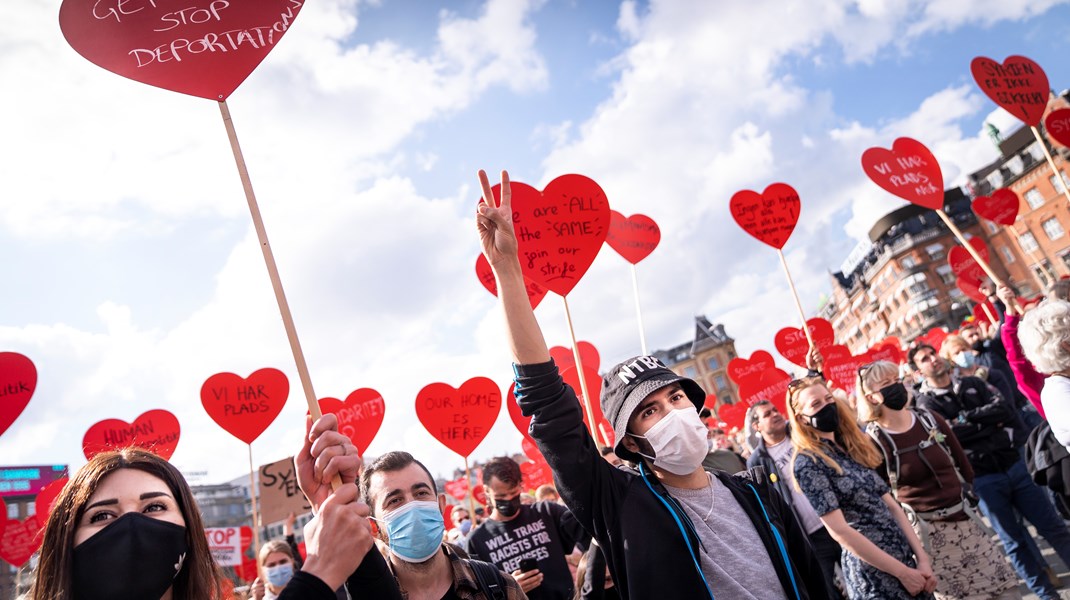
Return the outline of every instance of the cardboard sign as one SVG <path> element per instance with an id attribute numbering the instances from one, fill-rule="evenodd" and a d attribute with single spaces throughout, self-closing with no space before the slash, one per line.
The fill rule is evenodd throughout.
<path id="1" fill-rule="evenodd" d="M 1047 76 L 1041 67 L 1030 59 L 1023 56 L 1010 56 L 1002 64 L 988 57 L 975 57 L 971 63 L 971 72 L 978 85 L 985 94 L 997 104 L 1028 125 L 1034 127 L 1039 125 L 1048 102 L 1050 91 Z"/>
<path id="2" fill-rule="evenodd" d="M 560 346 L 554 346 L 549 349 L 549 353 L 561 373 L 576 366 L 573 349 Z M 600 366 L 600 356 L 598 351 L 594 345 L 589 342 L 583 341 L 578 341 L 577 344 L 581 362 L 585 368 L 591 368 L 598 370 Z"/>
<path id="3" fill-rule="evenodd" d="M 219 373 L 207 378 L 200 391 L 202 404 L 211 418 L 225 430 L 250 445 L 273 421 L 281 411 L 289 395 L 289 383 L 284 373 L 274 368 L 265 368 L 254 372 L 246 379 L 232 373 Z"/>
<path id="4" fill-rule="evenodd" d="M 63 0 L 59 14 L 60 27 L 68 43 L 87 60 L 118 75 L 153 86 L 212 100 L 223 101 L 235 90 L 272 50 L 286 32 L 304 4 L 304 0 L 188 0 L 179 4 L 155 0 Z"/>
<path id="5" fill-rule="evenodd" d="M 1020 207 L 1020 200 L 1016 193 L 1008 188 L 1000 188 L 988 196 L 981 196 L 974 199 L 971 204 L 972 209 L 977 215 L 990 221 L 1004 225 L 1012 225 L 1017 217 Z"/>
<path id="6" fill-rule="evenodd" d="M 0 436 L 4 433 L 14 422 L 27 406 L 36 388 L 37 380 L 37 371 L 32 361 L 24 355 L 12 352 L 0 352 Z"/>
<path id="7" fill-rule="evenodd" d="M 955 275 L 959 276 L 981 268 L 979 265 L 967 249 L 961 246 L 956 246 L 949 251 L 947 256 L 949 265 Z M 989 259 L 989 252 L 984 240 L 978 237 L 973 237 L 968 240 L 973 250 L 987 263 Z"/>
<path id="8" fill-rule="evenodd" d="M 176 417 L 168 411 L 160 409 L 146 411 L 131 423 L 117 419 L 108 419 L 98 422 L 89 428 L 83 438 L 82 444 L 84 456 L 88 459 L 104 451 L 119 450 L 130 446 L 134 446 L 150 451 L 168 461 L 176 449 L 180 436 L 180 426 Z"/>
<path id="9" fill-rule="evenodd" d="M 591 396 L 591 409 L 594 415 L 596 425 L 604 426 L 607 430 L 612 430 L 612 425 L 604 418 L 600 402 L 600 395 L 602 387 L 602 379 L 597 369 L 583 364 L 584 377 L 588 392 Z M 563 381 L 573 389 L 580 404 L 585 426 L 590 430 L 590 425 L 579 379 L 579 371 L 573 367 L 562 371 L 561 376 Z M 600 445 L 602 440 L 596 440 Z"/>
<path id="10" fill-rule="evenodd" d="M 840 356 L 830 360 L 826 360 L 823 365 L 823 372 L 827 380 L 831 381 L 835 386 L 850 393 L 855 392 L 858 369 L 871 361 L 865 356 L 849 356 L 844 357 Z"/>
<path id="11" fill-rule="evenodd" d="M 785 327 L 777 332 L 774 339 L 774 344 L 779 353 L 785 358 L 796 365 L 806 367 L 806 355 L 809 350 L 809 342 L 805 333 L 801 328 Z M 830 322 L 820 317 L 810 319 L 806 322 L 815 346 L 819 351 L 834 344 L 834 331 Z"/>
<path id="12" fill-rule="evenodd" d="M 416 414 L 426 430 L 448 448 L 463 457 L 469 456 L 488 434 L 500 412 L 502 401 L 500 391 L 496 383 L 485 377 L 475 377 L 463 383 L 459 389 L 444 383 L 432 383 L 421 389 L 416 398 Z"/>
<path id="13" fill-rule="evenodd" d="M 240 566 L 244 557 L 245 550 L 251 545 L 253 538 L 253 533 L 250 526 L 237 527 L 205 528 L 205 534 L 210 551 L 216 563 L 221 566 Z"/>
<path id="14" fill-rule="evenodd" d="M 318 400 L 322 414 L 336 414 L 339 424 L 339 431 L 348 437 L 356 447 L 359 454 L 363 455 L 381 427 L 385 414 L 385 403 L 381 395 L 377 391 L 367 388 L 361 388 L 350 393 L 344 401 L 329 397 Z"/>
<path id="15" fill-rule="evenodd" d="M 296 515 L 304 514 L 313 510 L 298 485 L 293 456 L 272 463 L 260 466 L 258 482 L 261 522 L 265 525 L 285 520 L 291 512 Z"/>
<path id="16" fill-rule="evenodd" d="M 1070 147 L 1070 109 L 1064 108 L 1051 111 L 1044 120 L 1044 127 L 1049 137 L 1065 147 Z"/>
<path id="17" fill-rule="evenodd" d="M 759 350 L 752 353 L 749 359 L 738 357 L 731 360 L 727 366 L 727 374 L 729 378 L 738 385 L 743 379 L 752 374 L 761 372 L 767 369 L 774 368 L 775 364 L 773 357 L 767 352 L 763 350 Z"/>
<path id="18" fill-rule="evenodd" d="M 35 514 L 39 520 L 43 529 L 55 504 L 56 499 L 68 481 L 67 476 L 54 481 L 43 488 L 37 495 L 35 499 Z"/>
<path id="19" fill-rule="evenodd" d="M 733 195 L 730 201 L 730 210 L 733 218 L 741 228 L 754 238 L 776 249 L 782 249 L 796 226 L 800 213 L 801 205 L 798 193 L 789 185 L 782 183 L 773 183 L 760 194 L 750 190 L 742 190 Z"/>
<path id="20" fill-rule="evenodd" d="M 571 174 L 561 176 L 551 181 L 542 192 L 528 185 L 516 181 L 511 182 L 513 221 L 518 242 L 520 263 L 525 277 L 562 296 L 566 296 L 578 283 L 593 262 L 608 234 L 610 223 L 610 208 L 604 192 L 596 182 L 582 175 Z M 494 198 L 500 199 L 500 184 L 493 187 Z"/>
<path id="21" fill-rule="evenodd" d="M 739 385 L 739 396 L 742 404 L 750 406 L 761 400 L 770 401 L 783 414 L 787 414 L 785 411 L 787 386 L 792 377 L 786 372 L 776 367 L 747 377 Z"/>
<path id="22" fill-rule="evenodd" d="M 914 139 L 903 137 L 896 139 L 891 150 L 878 147 L 870 148 L 863 153 L 861 161 L 864 171 L 873 182 L 890 193 L 917 205 L 936 210 L 943 210 L 944 194 L 942 173 L 938 163 L 929 149 Z"/>
<path id="23" fill-rule="evenodd" d="M 651 254 L 659 244 L 661 236 L 659 226 L 649 217 L 638 213 L 627 218 L 617 211 L 611 211 L 610 229 L 606 240 L 610 247 L 631 264 L 636 264 Z"/>
<path id="24" fill-rule="evenodd" d="M 510 384 L 509 391 L 506 400 L 509 416 L 519 432 L 526 438 L 529 434 L 529 428 L 531 417 L 525 417 L 522 413 L 517 401 L 515 394 L 515 382 Z"/>
<path id="25" fill-rule="evenodd" d="M 718 420 L 726 424 L 732 430 L 737 430 L 744 427 L 748 405 L 741 403 L 723 405 L 717 412 Z"/>
<path id="26" fill-rule="evenodd" d="M 478 255 L 475 268 L 477 277 L 482 284 L 493 296 L 497 297 L 497 293 L 496 282 L 493 271 L 486 258 L 482 253 Z M 537 307 L 548 292 L 549 291 L 538 284 L 531 281 L 525 277 L 524 280 L 529 302 L 533 310 Z"/>
<path id="27" fill-rule="evenodd" d="M 29 516 L 23 521 L 7 518 L 6 507 L 4 512 L 0 517 L 7 522 L 0 534 L 0 559 L 16 567 L 23 567 L 40 546 L 42 539 L 39 535 L 40 529 L 36 516 Z M 0 508 L 4 508 L 4 504 L 0 501 Z"/>

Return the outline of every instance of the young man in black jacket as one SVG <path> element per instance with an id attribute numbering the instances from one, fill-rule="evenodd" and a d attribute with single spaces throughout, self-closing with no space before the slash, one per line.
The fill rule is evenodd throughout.
<path id="1" fill-rule="evenodd" d="M 603 460 L 585 428 L 576 394 L 561 380 L 527 298 L 512 221 L 511 197 L 507 173 L 502 172 L 501 203 L 496 202 L 485 173 L 479 172 L 485 200 L 477 208 L 477 223 L 483 251 L 494 271 L 514 359 L 518 400 L 523 413 L 532 417 L 529 431 L 552 469 L 559 492 L 574 515 L 599 543 L 622 597 L 638 599 L 697 598 L 828 598 L 828 590 L 805 535 L 785 501 L 760 478 L 757 482 L 724 473 L 709 474 L 700 467 L 707 450 L 706 429 L 697 416 L 706 396 L 694 381 L 678 376 L 651 356 L 638 357 L 612 368 L 604 378 L 601 402 L 604 414 L 614 428 L 617 455 L 637 463 L 639 472 L 613 468 Z"/>

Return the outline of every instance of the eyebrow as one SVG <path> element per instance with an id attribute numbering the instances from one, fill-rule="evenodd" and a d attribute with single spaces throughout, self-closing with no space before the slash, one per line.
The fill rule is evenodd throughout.
<path id="1" fill-rule="evenodd" d="M 639 404 L 638 410 L 641 412 L 644 411 L 656 402 L 654 401 L 656 400 L 648 399 Z M 681 385 L 677 383 L 674 383 L 667 386 L 670 395 L 678 391 L 684 391 Z"/>
<path id="2" fill-rule="evenodd" d="M 139 500 L 145 500 L 160 497 L 166 497 L 171 498 L 171 495 L 165 492 L 156 491 L 158 492 L 148 492 L 140 495 Z M 99 506 L 116 505 L 119 503 L 118 499 L 113 498 L 111 499 L 102 500 L 89 505 L 83 510 L 88 510 Z"/>

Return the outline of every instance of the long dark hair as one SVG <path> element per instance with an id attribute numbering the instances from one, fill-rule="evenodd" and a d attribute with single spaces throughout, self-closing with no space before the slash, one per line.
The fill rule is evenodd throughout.
<path id="1" fill-rule="evenodd" d="M 135 469 L 157 477 L 166 483 L 176 501 L 186 524 L 186 533 L 189 555 L 173 584 L 173 599 L 178 600 L 218 599 L 222 597 L 222 576 L 210 553 L 200 513 L 189 487 L 180 472 L 167 461 L 154 454 L 138 448 L 131 448 L 97 454 L 68 482 L 58 496 L 47 521 L 34 584 L 30 596 L 31 600 L 70 600 L 73 596 L 72 581 L 74 540 L 78 524 L 83 517 L 86 505 L 104 479 L 118 469 Z"/>

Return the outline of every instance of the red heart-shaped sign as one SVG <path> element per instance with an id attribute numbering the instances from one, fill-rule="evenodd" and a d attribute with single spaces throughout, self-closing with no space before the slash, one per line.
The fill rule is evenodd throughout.
<path id="1" fill-rule="evenodd" d="M 903 137 L 896 139 L 891 150 L 878 147 L 870 148 L 863 153 L 861 161 L 864 171 L 871 180 L 885 190 L 912 203 L 935 210 L 942 210 L 944 202 L 943 180 L 940 166 L 929 149 L 918 141 L 910 138 Z"/>
<path id="2" fill-rule="evenodd" d="M 937 327 L 932 329 L 931 329 L 922 336 L 916 339 L 916 343 L 923 343 L 932 346 L 934 349 L 939 350 L 943 342 L 949 334 L 945 328 L 941 327 Z"/>
<path id="3" fill-rule="evenodd" d="M 727 374 L 730 379 L 738 385 L 743 379 L 752 374 L 761 372 L 767 369 L 775 368 L 775 362 L 771 354 L 763 350 L 759 350 L 752 353 L 749 359 L 738 357 L 731 360 L 727 366 Z"/>
<path id="4" fill-rule="evenodd" d="M 800 214 L 801 204 L 798 193 L 789 185 L 782 183 L 770 184 L 761 194 L 750 190 L 742 190 L 733 195 L 730 201 L 730 211 L 734 219 L 741 228 L 751 236 L 772 247 L 782 249 L 788 240 L 796 225 Z"/>
<path id="5" fill-rule="evenodd" d="M 748 405 L 741 403 L 723 405 L 718 411 L 718 420 L 726 424 L 731 429 L 739 429 L 744 426 Z"/>
<path id="6" fill-rule="evenodd" d="M 786 372 L 776 367 L 747 377 L 739 385 L 739 396 L 742 404 L 749 406 L 761 400 L 766 400 L 772 403 L 781 413 L 785 415 L 785 398 L 788 384 L 791 380 L 791 376 Z"/>
<path id="7" fill-rule="evenodd" d="M 994 307 L 987 299 L 982 303 L 975 304 L 972 313 L 976 322 L 981 323 L 991 323 L 991 320 L 989 316 L 989 311 L 993 316 L 997 315 L 996 309 Z"/>
<path id="8" fill-rule="evenodd" d="M 447 504 L 443 511 L 442 510 L 443 519 L 446 531 L 450 531 L 452 529 L 457 526 L 452 519 L 452 512 L 454 507 Z"/>
<path id="9" fill-rule="evenodd" d="M 805 358 L 809 348 L 809 342 L 802 328 L 786 327 L 777 332 L 774 339 L 774 344 L 779 353 L 794 364 L 805 367 Z M 820 317 L 807 320 L 807 325 L 814 343 L 818 350 L 822 350 L 834 344 L 834 331 L 830 322 Z"/>
<path id="10" fill-rule="evenodd" d="M 339 431 L 348 437 L 362 456 L 379 431 L 385 417 L 385 403 L 381 395 L 377 391 L 367 388 L 361 388 L 350 393 L 344 402 L 335 398 L 323 398 L 318 401 L 322 414 L 336 414 L 339 424 Z"/>
<path id="11" fill-rule="evenodd" d="M 56 499 L 68 481 L 68 477 L 63 477 L 48 484 L 39 491 L 35 500 L 35 513 L 38 517 L 43 528 L 52 510 Z"/>
<path id="12" fill-rule="evenodd" d="M 561 373 L 576 366 L 574 354 L 572 348 L 568 348 L 561 346 L 554 346 L 549 349 L 549 353 Z M 580 357 L 584 367 L 598 370 L 600 366 L 600 356 L 595 346 L 589 342 L 585 341 L 578 341 L 577 345 Z"/>
<path id="13" fill-rule="evenodd" d="M 651 254 L 660 242 L 660 229 L 652 219 L 642 214 L 637 214 L 627 217 L 616 211 L 611 211 L 610 229 L 606 241 L 618 254 L 633 265 L 638 263 Z"/>
<path id="14" fill-rule="evenodd" d="M 978 85 L 985 94 L 997 104 L 1028 125 L 1038 126 L 1048 103 L 1050 91 L 1047 76 L 1041 67 L 1030 59 L 1023 56 L 1010 56 L 1002 64 L 988 57 L 975 57 L 971 63 L 971 72 Z"/>
<path id="15" fill-rule="evenodd" d="M 954 273 L 958 276 L 980 269 L 980 265 L 975 260 L 968 250 L 962 246 L 956 246 L 948 252 L 948 263 Z M 983 240 L 978 237 L 973 237 L 968 240 L 973 250 L 986 262 L 988 262 L 989 256 L 988 248 Z"/>
<path id="16" fill-rule="evenodd" d="M 111 72 L 150 85 L 211 100 L 223 101 L 237 88 L 271 51 L 288 29 L 304 4 L 304 0 L 261 0 L 242 2 L 227 0 L 189 0 L 178 6 L 153 0 L 64 0 L 60 8 L 59 19 L 62 32 L 69 44 L 86 59 Z"/>
<path id="17" fill-rule="evenodd" d="M 534 440 L 528 437 L 524 437 L 522 440 L 522 448 L 524 455 L 533 461 L 545 460 Z"/>
<path id="18" fill-rule="evenodd" d="M 464 476 L 455 480 L 447 481 L 444 486 L 446 493 L 460 501 L 462 501 L 467 497 L 468 491 L 468 483 Z"/>
<path id="19" fill-rule="evenodd" d="M 244 554 L 241 565 L 233 567 L 236 575 L 243 581 L 251 583 L 259 576 L 258 563 L 256 558 L 250 558 Z"/>
<path id="20" fill-rule="evenodd" d="M 528 185 L 518 182 L 511 182 L 513 218 L 521 265 L 525 277 L 562 296 L 566 296 L 575 286 L 590 267 L 606 239 L 610 225 L 610 208 L 604 192 L 595 181 L 582 175 L 570 174 L 561 176 L 551 181 L 542 192 Z M 500 198 L 500 184 L 493 187 L 494 198 Z"/>
<path id="21" fill-rule="evenodd" d="M 23 411 L 28 404 L 35 390 L 37 381 L 37 371 L 32 361 L 24 355 L 12 352 L 0 352 L 0 436 L 6 431 Z"/>
<path id="22" fill-rule="evenodd" d="M 475 377 L 463 383 L 459 389 L 443 383 L 433 383 L 426 386 L 416 395 L 416 414 L 426 430 L 448 448 L 463 457 L 468 457 L 488 434 L 500 412 L 502 401 L 500 390 L 495 382 L 485 377 Z"/>
<path id="23" fill-rule="evenodd" d="M 588 367 L 585 363 L 583 370 L 588 392 L 591 396 L 591 409 L 594 415 L 596 425 L 612 431 L 612 425 L 604 418 L 600 402 L 600 394 L 602 386 L 602 380 L 596 368 Z M 587 412 L 579 379 L 579 371 L 573 367 L 562 372 L 561 376 L 564 382 L 574 390 L 582 408 L 584 423 L 590 428 Z M 603 443 L 599 438 L 598 442 Z"/>
<path id="24" fill-rule="evenodd" d="M 834 359 L 825 361 L 823 365 L 823 372 L 826 379 L 830 381 L 836 386 L 850 393 L 854 391 L 856 386 L 857 370 L 863 365 L 871 362 L 867 356 L 856 356 L 838 357 Z"/>
<path id="25" fill-rule="evenodd" d="M 988 196 L 976 197 L 971 204 L 972 209 L 978 216 L 1003 225 L 1012 225 L 1017 217 L 1020 207 L 1020 200 L 1016 193 L 1008 188 L 1000 188 Z"/>
<path id="26" fill-rule="evenodd" d="M 520 469 L 523 476 L 523 480 L 527 489 L 535 489 L 543 485 L 549 484 L 553 484 L 552 471 L 548 465 L 544 460 L 535 460 L 520 464 Z"/>
<path id="27" fill-rule="evenodd" d="M 488 503 L 486 493 L 483 485 L 477 484 L 482 478 L 480 474 L 476 479 L 477 483 L 472 490 L 472 496 L 476 503 L 480 505 L 487 506 Z"/>
<path id="28" fill-rule="evenodd" d="M 475 270 L 477 277 L 486 289 L 493 295 L 497 297 L 496 281 L 492 270 L 485 256 L 481 253 L 477 258 Z M 537 307 L 548 292 L 545 288 L 529 280 L 525 276 L 525 285 L 530 304 L 533 310 Z"/>
<path id="29" fill-rule="evenodd" d="M 89 428 L 85 434 L 82 441 L 84 455 L 89 459 L 102 452 L 135 446 L 152 452 L 168 461 L 176 449 L 180 436 L 180 426 L 176 417 L 168 411 L 160 409 L 146 411 L 131 423 L 117 419 L 108 419 L 98 422 Z"/>
<path id="30" fill-rule="evenodd" d="M 868 349 L 870 350 L 864 355 L 868 358 L 868 362 L 884 361 L 893 363 L 897 365 L 901 364 L 903 358 L 903 354 L 901 348 L 897 344 L 884 341 Z"/>
<path id="31" fill-rule="evenodd" d="M 522 413 L 517 401 L 515 394 L 515 382 L 510 385 L 508 396 L 506 400 L 507 409 L 511 419 L 519 432 L 526 438 L 529 434 L 529 429 L 531 417 L 525 417 Z"/>
<path id="32" fill-rule="evenodd" d="M 820 349 L 820 353 L 823 361 L 827 361 L 845 357 L 852 356 L 850 351 L 845 345 L 834 345 L 836 344 Z"/>
<path id="33" fill-rule="evenodd" d="M 219 373 L 207 378 L 200 391 L 202 404 L 211 418 L 225 430 L 250 445 L 269 426 L 281 411 L 288 397 L 289 383 L 284 373 L 274 368 L 265 368 L 254 372 L 246 379 L 232 373 Z"/>
<path id="34" fill-rule="evenodd" d="M 40 546 L 42 539 L 39 535 L 40 529 L 36 516 L 29 516 L 23 521 L 12 519 L 7 519 L 0 538 L 0 558 L 11 565 L 17 567 L 25 565 Z M 6 510 L 2 516 L 6 517 Z"/>
<path id="35" fill-rule="evenodd" d="M 1048 136 L 1063 146 L 1070 147 L 1070 109 L 1064 108 L 1051 111 L 1044 120 L 1044 126 Z"/>
<path id="36" fill-rule="evenodd" d="M 971 271 L 971 272 L 960 274 L 956 280 L 956 287 L 974 302 L 983 302 L 986 300 L 985 295 L 981 292 L 979 288 L 981 281 L 978 271 Z"/>

